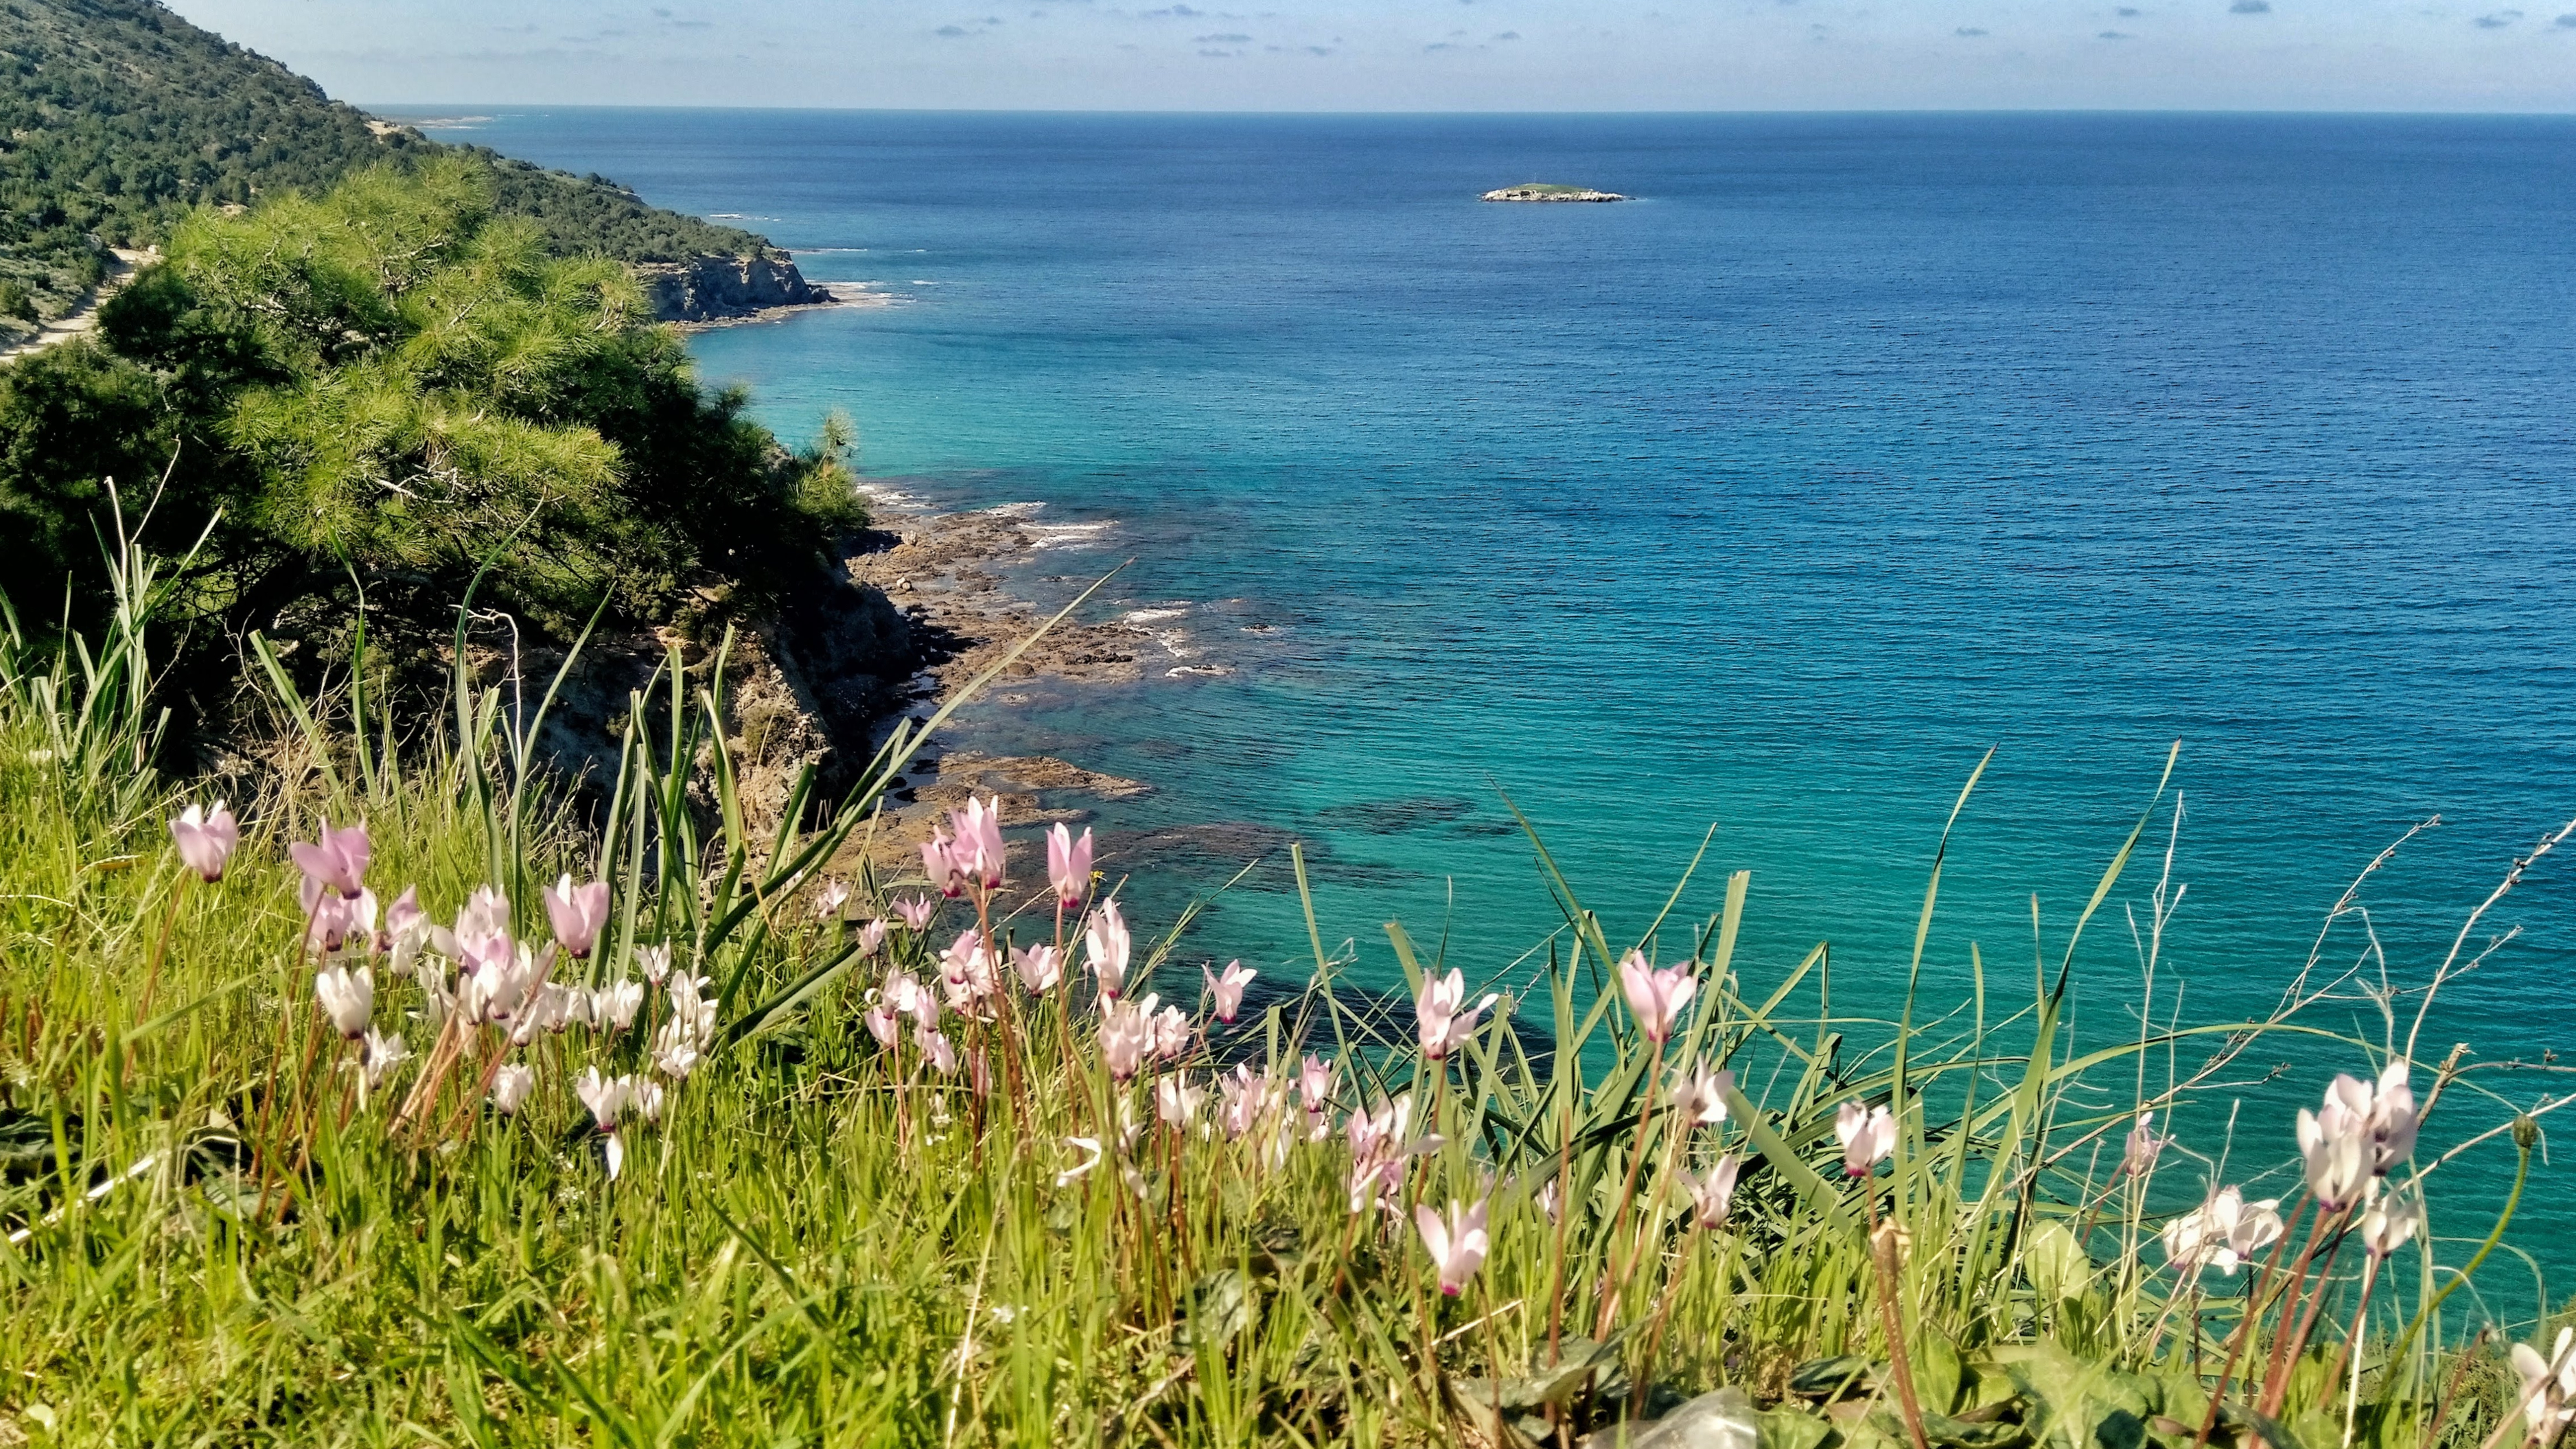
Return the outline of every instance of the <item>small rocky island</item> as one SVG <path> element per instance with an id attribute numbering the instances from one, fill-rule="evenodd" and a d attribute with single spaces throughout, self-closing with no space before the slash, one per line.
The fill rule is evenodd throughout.
<path id="1" fill-rule="evenodd" d="M 1480 198 L 1487 202 L 1615 202 L 1631 199 L 1621 194 L 1559 184 L 1529 183 L 1488 191 Z"/>

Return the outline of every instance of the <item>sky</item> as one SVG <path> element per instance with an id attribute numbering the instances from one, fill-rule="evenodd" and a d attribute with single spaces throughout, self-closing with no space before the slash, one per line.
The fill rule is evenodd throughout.
<path id="1" fill-rule="evenodd" d="M 2526 10 L 2492 0 L 1496 0 L 1208 0 L 1114 4 L 1101 0 L 729 0 L 175 0 L 182 15 L 317 79 L 336 97 L 368 106 L 583 104 L 1101 110 L 1480 111 L 1971 109 L 2039 108 L 2474 111 L 2576 111 L 2576 0 Z"/>

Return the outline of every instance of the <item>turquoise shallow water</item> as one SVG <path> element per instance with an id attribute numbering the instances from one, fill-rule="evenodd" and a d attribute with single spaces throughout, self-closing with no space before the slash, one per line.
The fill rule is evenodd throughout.
<path id="1" fill-rule="evenodd" d="M 2365 892 L 2394 973 L 2418 981 L 2515 853 L 2576 810 L 2575 367 L 2565 238 L 2576 206 L 2576 123 L 2552 119 L 2072 116 L 1264 118 L 568 110 L 497 115 L 469 137 L 767 231 L 821 281 L 865 281 L 904 300 L 698 337 L 705 373 L 754 387 L 763 416 L 797 438 L 831 405 L 855 415 L 876 480 L 941 504 L 1045 503 L 1044 520 L 1115 525 L 1032 570 L 1039 593 L 1133 557 L 1109 612 L 1168 607 L 1183 663 L 1233 672 L 1069 693 L 978 716 L 974 744 L 1054 752 L 1161 787 L 1104 826 L 1252 822 L 1314 843 L 1328 943 L 1353 938 L 1370 979 L 1393 979 L 1379 922 L 1399 917 L 1476 973 L 1501 968 L 1557 923 L 1497 790 L 1531 813 L 1614 935 L 1641 929 L 1710 824 L 1719 828 L 1692 911 L 1712 909 L 1724 870 L 1755 872 L 1742 969 L 1756 986 L 1831 937 L 1839 1003 L 1891 1003 L 1942 817 L 1982 751 L 1999 752 L 1958 833 L 1927 961 L 1942 1006 L 1960 999 L 1972 940 L 2003 980 L 2027 980 L 2033 891 L 2052 963 L 2084 895 L 2152 792 L 2168 741 L 2182 739 L 2181 907 L 2166 956 L 2190 1017 L 2252 1012 L 2278 994 L 2346 880 L 2413 820 L 2444 817 Z M 2576 850 L 2539 868 L 2491 921 L 2523 934 L 2454 991 L 2429 1038 L 2496 1058 L 2576 1045 Z M 1196 951 L 1281 970 L 1304 953 L 1304 928 L 1273 870 L 1217 904 Z M 2080 962 L 2079 1029 L 2096 1039 L 2128 1031 L 2135 966 L 2124 909 L 2153 879 L 2143 862 L 2108 906 Z M 1539 177 L 1637 194 L 1618 206 L 1479 206 L 1478 190 Z M 1220 876 L 1213 858 L 1153 860 L 1149 905 Z M 2258 1110 L 2320 1086 L 2328 1058 L 2303 1051 Z M 2576 1223 L 2555 1188 L 2529 1222 L 2542 1237 Z M 2526 1075 L 2491 1084 L 2525 1102 L 2548 1084 Z"/>

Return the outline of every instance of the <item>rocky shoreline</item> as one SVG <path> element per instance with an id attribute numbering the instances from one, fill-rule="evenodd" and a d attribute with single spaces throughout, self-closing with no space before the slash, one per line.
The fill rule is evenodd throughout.
<path id="1" fill-rule="evenodd" d="M 898 514 L 844 562 L 851 583 L 880 594 L 907 619 L 926 661 L 914 685 L 924 705 L 946 704 L 1038 630 L 1054 612 L 1015 595 L 1002 571 L 1062 542 L 1095 537 L 1107 524 L 1042 524 L 1033 505 L 940 513 Z M 1094 815 L 1089 803 L 1129 800 L 1152 792 L 1147 782 L 1106 774 L 1054 756 L 997 756 L 974 750 L 943 750 L 935 740 L 916 759 L 903 787 L 887 801 L 888 819 L 864 854 L 880 873 L 918 867 L 917 840 L 944 811 L 960 808 L 969 794 L 998 795 L 1008 818 L 1017 824 L 1085 823 Z M 1048 678 L 1095 686 L 1129 685 L 1178 673 L 1226 673 L 1228 666 L 1186 662 L 1196 657 L 1152 619 L 1091 622 L 1070 617 L 1040 637 L 986 690 L 985 701 L 1005 708 L 1028 700 L 1010 686 Z M 1014 858 L 1014 875 L 1034 875 L 1039 869 L 1034 854 L 1025 872 Z M 1012 853 L 1034 848 L 1034 842 L 1014 841 Z"/>
<path id="2" fill-rule="evenodd" d="M 1034 504 L 934 513 L 905 502 L 880 503 L 880 525 L 850 540 L 835 579 L 795 597 L 777 616 L 738 632 L 728 657 L 725 730 L 747 828 L 755 839 L 772 834 L 803 770 L 817 769 L 816 800 L 838 799 L 900 720 L 923 721 L 1040 628 L 1056 611 L 1021 596 L 1011 577 L 1056 548 L 1093 541 L 1112 524 L 1048 524 Z M 918 751 L 882 804 L 883 816 L 821 870 L 843 876 L 868 868 L 884 881 L 918 874 L 920 840 L 970 795 L 998 797 L 1009 823 L 1012 880 L 1044 884 L 1042 848 L 1031 826 L 1093 824 L 1101 808 L 1155 794 L 1156 786 L 1049 754 L 1006 754 L 934 737 Z M 1071 617 L 1034 641 L 978 700 L 1000 710 L 1032 703 L 1047 681 L 1083 688 L 1143 687 L 1235 672 L 1233 663 L 1211 659 L 1173 617 L 1205 606 L 1134 607 L 1100 623 Z M 633 691 L 644 687 L 678 635 L 595 638 L 547 718 L 545 752 L 592 791 L 604 792 L 613 776 L 619 720 Z M 1114 874 L 1225 874 L 1258 857 L 1283 858 L 1290 831 L 1245 820 L 1099 826 L 1100 867 Z M 561 662 L 560 650 L 537 649 L 518 665 L 526 678 L 547 678 Z M 1309 872 L 1328 880 L 1356 871 L 1309 842 Z M 1073 590 L 1110 568 L 1110 555 L 1047 581 Z M 681 646 L 693 672 L 711 663 L 713 639 L 699 636 Z M 1244 632 L 1264 636 L 1276 626 L 1255 622 Z"/>

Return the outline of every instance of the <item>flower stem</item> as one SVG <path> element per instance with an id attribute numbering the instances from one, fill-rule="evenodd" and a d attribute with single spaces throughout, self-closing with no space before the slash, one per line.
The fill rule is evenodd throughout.
<path id="1" fill-rule="evenodd" d="M 146 979 L 137 1010 L 137 1023 L 148 1019 L 166 949 L 174 928 L 176 917 L 189 885 L 195 874 L 192 870 L 181 870 L 149 960 Z"/>
<path id="2" fill-rule="evenodd" d="M 1612 1231 L 1610 1251 L 1615 1253 L 1616 1227 L 1622 1221 L 1633 1199 L 1636 1184 L 1648 1143 L 1656 1087 L 1660 1077 L 1663 1043 L 1657 1040 L 1653 1065 L 1645 1078 L 1635 1140 L 1618 1205 L 1609 1221 Z M 1620 1283 L 1615 1273 L 1606 1284 L 1593 1335 L 1596 1341 L 1607 1337 L 1618 1307 Z"/>
<path id="3" fill-rule="evenodd" d="M 1865 1183 L 1866 1203 L 1870 1220 L 1869 1243 L 1879 1279 L 1881 1309 L 1890 1355 L 1890 1368 L 1913 1449 L 1929 1449 L 1904 1338 L 1901 1313 L 1898 1302 L 1900 1285 L 1899 1260 L 1901 1231 L 1892 1218 L 1881 1222 L 1876 1214 L 1874 1185 Z"/>

